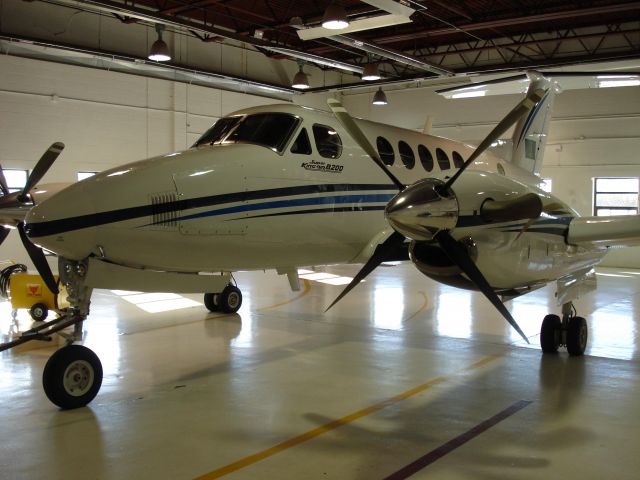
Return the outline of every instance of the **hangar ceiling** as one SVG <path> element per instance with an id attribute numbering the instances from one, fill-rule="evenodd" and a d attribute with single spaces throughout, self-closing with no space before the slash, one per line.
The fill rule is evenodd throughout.
<path id="1" fill-rule="evenodd" d="M 434 78 L 580 64 L 589 62 L 640 59 L 640 2 L 617 0 L 517 0 L 513 1 L 495 0 L 411 0 L 341 1 L 352 25 L 362 25 L 364 29 L 346 33 L 319 28 L 324 11 L 331 2 L 324 0 L 44 0 L 47 6 L 111 17 L 126 25 L 163 25 L 170 34 L 186 35 L 208 44 L 234 43 L 274 60 L 304 62 L 327 71 L 340 72 L 340 82 L 326 82 L 310 91 L 341 89 Z M 51 36 L 7 30 L 0 21 L 0 34 L 3 42 L 33 42 L 28 44 L 73 49 L 76 53 L 107 54 L 113 58 L 132 59 L 131 52 L 126 49 L 104 51 L 75 38 L 73 42 L 61 42 Z M 364 82 L 359 78 L 364 66 L 375 62 L 384 78 L 376 82 Z M 279 82 L 271 82 L 266 86 L 286 92 L 292 91 L 287 78 Z M 196 67 L 183 59 L 179 65 L 174 63 L 177 71 L 196 71 Z M 203 74 L 223 74 L 212 67 L 204 70 L 198 65 L 197 72 Z M 265 86 L 264 82 L 248 74 L 241 80 Z M 100 34 L 108 38 L 110 30 L 105 28 Z M 143 68 L 138 57 L 136 69 Z M 55 55 L 55 50 L 48 49 L 48 55 Z"/>

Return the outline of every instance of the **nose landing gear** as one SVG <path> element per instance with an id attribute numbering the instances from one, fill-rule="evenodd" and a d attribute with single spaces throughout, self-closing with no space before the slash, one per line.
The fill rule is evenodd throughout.
<path id="1" fill-rule="evenodd" d="M 586 320 L 582 317 L 576 315 L 575 306 L 570 302 L 563 305 L 563 311 L 562 320 L 558 315 L 550 314 L 545 317 L 542 323 L 540 338 L 541 349 L 545 353 L 557 353 L 559 346 L 565 346 L 569 354 L 573 356 L 579 356 L 585 353 L 588 337 L 588 329 Z"/>

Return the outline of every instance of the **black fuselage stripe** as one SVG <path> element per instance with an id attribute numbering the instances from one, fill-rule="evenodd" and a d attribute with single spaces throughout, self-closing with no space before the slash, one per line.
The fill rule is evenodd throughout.
<path id="1" fill-rule="evenodd" d="M 285 212 L 281 212 L 243 217 L 227 220 L 230 221 L 235 221 L 240 220 L 261 218 L 304 214 L 327 213 L 353 212 L 372 211 L 383 211 L 387 206 L 353 206 L 351 207 L 342 207 L 330 208 L 314 209 L 298 210 Z"/>
<path id="2" fill-rule="evenodd" d="M 397 190 L 397 186 L 390 184 L 318 184 L 249 191 L 224 194 L 180 200 L 161 205 L 164 213 L 181 211 L 229 203 L 299 195 L 353 191 L 388 190 Z M 42 222 L 30 223 L 26 225 L 26 230 L 29 237 L 34 238 L 58 234 L 70 231 L 150 216 L 158 209 L 157 205 L 147 205 L 127 208 Z"/>

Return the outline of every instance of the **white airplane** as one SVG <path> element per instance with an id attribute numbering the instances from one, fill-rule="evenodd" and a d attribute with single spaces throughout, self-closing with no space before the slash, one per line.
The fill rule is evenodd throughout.
<path id="1" fill-rule="evenodd" d="M 39 246 L 58 254 L 60 279 L 69 294 L 70 307 L 58 319 L 38 325 L 1 349 L 34 339 L 44 339 L 74 324 L 75 329 L 66 346 L 53 353 L 43 372 L 43 386 L 49 399 L 63 409 L 87 405 L 99 391 L 103 375 L 100 361 L 90 349 L 72 343 L 81 336 L 93 288 L 204 293 L 205 306 L 211 311 L 236 312 L 242 303 L 241 291 L 230 281 L 233 270 L 272 269 L 288 275 L 292 288 L 298 288 L 297 268 L 302 266 L 353 263 L 366 264 L 336 302 L 384 261 L 410 259 L 423 274 L 439 282 L 481 291 L 527 342 L 527 338 L 502 303 L 556 280 L 562 315 L 548 314 L 542 322 L 541 345 L 544 352 L 555 352 L 563 344 L 573 356 L 583 354 L 587 340 L 587 324 L 571 304 L 610 246 L 640 244 L 640 217 L 581 217 L 566 204 L 541 189 L 541 179 L 535 174 L 541 163 L 554 93 L 554 82 L 533 73 L 526 98 L 513 109 L 477 148 L 439 137 L 350 117 L 337 100 L 328 100 L 333 114 L 286 104 L 245 109 L 222 118 L 189 149 L 117 167 L 71 185 L 35 205 L 28 194 L 55 158 L 37 166 L 23 192 L 0 202 L 0 207 L 27 206 L 26 219 L 16 226 L 39 273 L 53 292 L 59 288 Z M 510 162 L 491 154 L 487 148 L 516 122 Z"/>

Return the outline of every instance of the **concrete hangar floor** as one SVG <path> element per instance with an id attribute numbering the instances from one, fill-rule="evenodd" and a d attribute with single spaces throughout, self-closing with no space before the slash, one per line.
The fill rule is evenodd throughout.
<path id="1" fill-rule="evenodd" d="M 286 278 L 266 273 L 240 273 L 235 276 L 245 295 L 239 315 L 208 314 L 198 296 L 142 297 L 130 292 L 96 291 L 89 320 L 85 324 L 85 343 L 101 357 L 105 374 L 101 393 L 87 408 L 61 412 L 43 395 L 40 377 L 52 347 L 2 353 L 0 367 L 0 478 L 7 479 L 165 479 L 212 478 L 249 479 L 293 478 L 382 479 L 422 478 L 441 479 L 639 478 L 640 358 L 639 342 L 640 271 L 599 269 L 599 290 L 576 302 L 578 312 L 589 320 L 590 342 L 586 356 L 542 355 L 538 348 L 538 331 L 542 317 L 555 309 L 551 287 L 515 300 L 510 308 L 532 342 L 528 347 L 480 295 L 437 285 L 419 274 L 410 264 L 379 269 L 326 315 L 323 311 L 343 287 L 306 279 L 302 292 L 290 292 Z M 2 334 L 9 328 L 10 304 L 0 304 Z M 337 276 L 354 275 L 357 266 L 326 269 Z M 28 322 L 26 311 L 19 311 L 20 322 Z"/>

